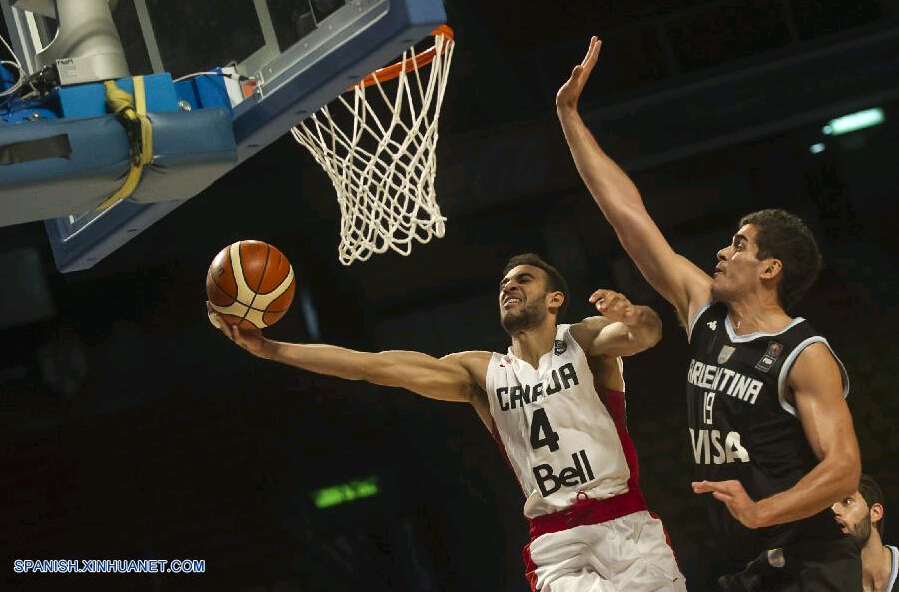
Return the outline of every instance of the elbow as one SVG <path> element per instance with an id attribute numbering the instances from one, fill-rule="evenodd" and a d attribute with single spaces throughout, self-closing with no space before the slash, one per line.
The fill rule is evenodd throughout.
<path id="1" fill-rule="evenodd" d="M 834 493 L 836 499 L 840 499 L 851 496 L 858 490 L 861 474 L 861 465 L 859 455 L 849 453 L 840 458 L 836 466 L 836 477 L 833 481 L 836 490 Z"/>
<path id="2" fill-rule="evenodd" d="M 661 332 L 652 333 L 641 336 L 635 341 L 640 352 L 653 348 L 660 340 L 661 338 Z"/>
<path id="3" fill-rule="evenodd" d="M 641 333 L 639 342 L 644 349 L 648 349 L 658 344 L 662 337 L 662 325 L 661 320 L 655 312 L 650 309 L 645 309 L 643 312 L 644 317 L 643 324 L 645 328 Z"/>
<path id="4" fill-rule="evenodd" d="M 632 334 L 631 338 L 632 350 L 628 355 L 632 355 L 646 351 L 656 345 L 661 339 L 661 332 L 644 332 L 637 335 Z"/>
<path id="5" fill-rule="evenodd" d="M 843 496 L 851 496 L 858 490 L 861 476 L 861 468 L 860 463 L 857 458 L 856 461 L 847 465 L 845 472 L 843 487 Z"/>

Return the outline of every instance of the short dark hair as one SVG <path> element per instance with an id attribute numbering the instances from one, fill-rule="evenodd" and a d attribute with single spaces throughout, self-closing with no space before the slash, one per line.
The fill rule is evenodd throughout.
<path id="1" fill-rule="evenodd" d="M 876 503 L 884 505 L 884 496 L 882 490 L 874 479 L 870 476 L 862 473 L 858 490 L 865 501 L 869 509 Z M 881 539 L 883 538 L 884 528 L 884 519 L 883 517 L 874 525 L 880 535 Z"/>
<path id="2" fill-rule="evenodd" d="M 564 299 L 562 304 L 559 308 L 556 318 L 561 319 L 568 304 L 569 298 L 568 284 L 559 271 L 536 254 L 532 253 L 525 253 L 512 256 L 508 261 L 502 272 L 503 277 L 513 268 L 520 265 L 528 265 L 540 268 L 546 273 L 546 283 L 547 291 L 559 291 L 563 293 Z"/>
<path id="3" fill-rule="evenodd" d="M 814 237 L 805 223 L 798 217 L 781 209 L 765 209 L 744 216 L 740 221 L 739 226 L 751 224 L 757 228 L 758 259 L 775 258 L 783 263 L 783 277 L 778 286 L 778 297 L 784 309 L 789 309 L 799 301 L 818 276 L 823 264 L 821 255 Z"/>

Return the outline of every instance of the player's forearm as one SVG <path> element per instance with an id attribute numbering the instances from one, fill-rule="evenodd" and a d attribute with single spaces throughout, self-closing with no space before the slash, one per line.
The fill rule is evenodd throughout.
<path id="1" fill-rule="evenodd" d="M 421 352 L 398 350 L 375 352 L 363 352 L 325 344 L 302 344 L 267 341 L 261 357 L 316 373 L 351 380 L 360 380 L 382 386 L 403 388 L 429 398 L 469 402 L 471 378 L 460 365 L 444 362 Z"/>
<path id="2" fill-rule="evenodd" d="M 649 348 L 655 345 L 661 339 L 662 333 L 662 322 L 655 310 L 647 306 L 633 306 L 636 313 L 634 322 L 628 326 L 633 340 L 637 343 L 645 348 Z"/>
<path id="3" fill-rule="evenodd" d="M 576 108 L 567 106 L 559 106 L 557 113 L 576 168 L 594 199 L 609 222 L 624 241 L 628 236 L 621 234 L 631 216 L 636 212 L 645 214 L 644 204 L 637 188 L 625 172 L 601 149 L 594 136 L 587 127 Z"/>
<path id="4" fill-rule="evenodd" d="M 366 379 L 373 354 L 365 352 L 360 352 L 336 346 L 324 344 L 303 344 L 267 341 L 260 357 L 316 373 L 333 376 L 350 380 L 362 380 Z"/>
<path id="5" fill-rule="evenodd" d="M 852 495 L 858 486 L 861 468 L 857 458 L 842 454 L 824 458 L 818 465 L 791 488 L 758 502 L 759 510 L 760 527 L 769 526 L 804 519 L 825 510 L 838 500 Z"/>

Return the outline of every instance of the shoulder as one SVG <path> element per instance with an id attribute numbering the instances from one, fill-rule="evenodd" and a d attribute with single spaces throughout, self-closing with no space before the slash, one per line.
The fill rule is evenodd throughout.
<path id="1" fill-rule="evenodd" d="M 823 338 L 804 340 L 801 346 L 792 351 L 782 371 L 788 373 L 786 384 L 795 391 L 808 390 L 814 392 L 823 387 L 842 393 L 843 398 L 848 394 L 848 378 L 844 367 Z"/>
<path id="2" fill-rule="evenodd" d="M 465 380 L 468 384 L 468 396 L 472 403 L 477 406 L 479 402 L 485 395 L 487 387 L 487 374 L 492 359 L 499 359 L 501 355 L 486 351 L 466 351 L 449 354 L 440 358 L 441 362 L 449 364 L 453 367 L 455 372 L 464 373 Z"/>
<path id="3" fill-rule="evenodd" d="M 583 332 L 590 332 L 597 333 L 614 322 L 606 317 L 599 315 L 595 316 L 587 317 L 576 323 L 569 325 L 564 325 L 564 324 L 557 326 L 561 329 L 566 329 L 573 334 Z"/>
<path id="4" fill-rule="evenodd" d="M 570 325 L 559 325 L 559 328 L 563 329 L 563 334 L 567 331 L 571 336 L 575 340 L 586 350 L 589 345 L 592 341 L 603 329 L 613 324 L 612 320 L 600 315 L 585 318 L 578 322 Z"/>
<path id="5" fill-rule="evenodd" d="M 823 365 L 829 365 L 834 359 L 833 353 L 823 340 L 809 340 L 800 344 L 793 352 L 795 355 L 796 360 L 794 364 L 794 369 L 819 367 Z"/>

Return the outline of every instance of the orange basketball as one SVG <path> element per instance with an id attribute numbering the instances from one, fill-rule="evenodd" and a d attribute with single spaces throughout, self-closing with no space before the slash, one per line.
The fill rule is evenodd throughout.
<path id="1" fill-rule="evenodd" d="M 296 286 L 293 269 L 287 258 L 275 247 L 265 242 L 256 240 L 242 240 L 223 248 L 213 259 L 206 276 L 206 289 L 208 300 L 225 322 L 243 327 L 255 326 L 261 329 L 274 324 L 286 313 L 294 297 Z"/>

